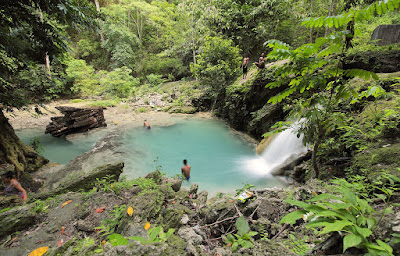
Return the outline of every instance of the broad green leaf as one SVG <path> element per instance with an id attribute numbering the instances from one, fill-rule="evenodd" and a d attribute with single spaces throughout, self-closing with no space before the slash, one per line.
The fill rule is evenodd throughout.
<path id="1" fill-rule="evenodd" d="M 343 239 L 343 252 L 345 252 L 348 248 L 353 247 L 355 247 L 359 245 L 362 241 L 361 237 L 358 236 L 354 234 L 347 234 Z"/>
<path id="2" fill-rule="evenodd" d="M 241 246 L 245 248 L 253 248 L 254 246 L 252 242 L 248 240 L 241 240 L 240 243 Z"/>
<path id="3" fill-rule="evenodd" d="M 231 249 L 232 247 L 232 251 L 235 251 L 237 249 L 238 245 L 239 245 L 237 241 L 235 241 L 232 245 Z"/>
<path id="4" fill-rule="evenodd" d="M 325 227 L 320 234 L 326 234 L 335 231 L 340 231 L 344 230 L 345 227 L 354 225 L 354 224 L 350 222 L 345 220 L 340 220 L 342 221 L 336 221 L 325 226 Z"/>
<path id="5" fill-rule="evenodd" d="M 238 230 L 238 233 L 242 235 L 249 232 L 250 230 L 250 228 L 246 219 L 242 216 L 240 216 L 236 221 L 236 223 L 235 224 Z"/>
<path id="6" fill-rule="evenodd" d="M 368 228 L 364 228 L 356 226 L 355 228 L 357 232 L 365 238 L 369 237 L 372 233 L 372 231 Z"/>
<path id="7" fill-rule="evenodd" d="M 109 238 L 111 245 L 116 246 L 123 245 L 127 245 L 129 244 L 129 240 L 122 236 L 122 235 L 115 233 L 114 233 L 110 235 Z"/>
<path id="8" fill-rule="evenodd" d="M 255 231 L 251 231 L 247 234 L 249 234 L 249 236 L 254 236 L 258 234 L 259 233 Z"/>
<path id="9" fill-rule="evenodd" d="M 308 212 L 304 210 L 299 210 L 290 213 L 284 216 L 279 223 L 283 223 L 294 224 L 298 219 L 303 218 L 303 216 Z"/>
<path id="10" fill-rule="evenodd" d="M 384 242 L 378 239 L 375 241 L 383 248 L 388 252 L 391 254 L 392 254 L 393 250 L 393 248 L 391 246 Z"/>
<path id="11" fill-rule="evenodd" d="M 155 227 L 149 230 L 148 235 L 149 238 L 148 239 L 149 243 L 151 243 L 155 240 L 157 236 L 160 232 L 161 230 L 161 226 L 157 226 L 159 227 Z"/>
<path id="12" fill-rule="evenodd" d="M 143 244 L 147 244 L 147 240 L 145 238 L 138 236 L 132 236 L 127 238 L 130 240 L 138 241 Z"/>

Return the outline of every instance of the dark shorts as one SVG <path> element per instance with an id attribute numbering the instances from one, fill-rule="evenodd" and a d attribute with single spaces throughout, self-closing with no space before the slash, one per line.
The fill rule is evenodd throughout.
<path id="1" fill-rule="evenodd" d="M 243 74 L 246 74 L 248 70 L 248 68 L 247 67 L 243 67 Z"/>

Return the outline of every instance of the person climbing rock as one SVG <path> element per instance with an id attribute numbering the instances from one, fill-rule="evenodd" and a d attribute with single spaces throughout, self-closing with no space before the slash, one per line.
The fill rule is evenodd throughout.
<path id="1" fill-rule="evenodd" d="M 9 171 L 2 175 L 2 180 L 5 185 L 4 192 L 5 196 L 17 196 L 16 199 L 16 203 L 21 204 L 22 204 L 26 203 L 28 198 L 26 190 L 22 187 L 20 183 L 14 178 L 13 173 L 12 171 Z"/>

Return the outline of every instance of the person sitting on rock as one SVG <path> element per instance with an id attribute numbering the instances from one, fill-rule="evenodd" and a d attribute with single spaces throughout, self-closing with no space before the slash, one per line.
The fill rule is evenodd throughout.
<path id="1" fill-rule="evenodd" d="M 265 65 L 265 55 L 266 54 L 262 53 L 259 59 L 259 61 L 254 63 L 259 69 L 264 69 Z"/>
<path id="2" fill-rule="evenodd" d="M 8 171 L 7 173 L 3 174 L 2 179 L 2 180 L 5 185 L 4 194 L 7 196 L 17 196 L 17 203 L 22 204 L 26 203 L 28 198 L 26 190 L 22 187 L 20 183 L 14 178 L 13 173 L 12 171 Z"/>

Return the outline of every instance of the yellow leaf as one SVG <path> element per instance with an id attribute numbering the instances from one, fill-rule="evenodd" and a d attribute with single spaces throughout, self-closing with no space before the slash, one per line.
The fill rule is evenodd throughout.
<path id="1" fill-rule="evenodd" d="M 47 252 L 47 251 L 49 247 L 42 247 L 38 248 L 31 252 L 28 256 L 40 256 Z"/>
<path id="2" fill-rule="evenodd" d="M 61 209 L 62 208 L 66 205 L 72 202 L 72 200 L 69 200 L 67 201 L 61 205 Z"/>
<path id="3" fill-rule="evenodd" d="M 129 216 L 132 216 L 133 212 L 133 208 L 132 207 L 128 207 L 127 212 Z"/>
<path id="4" fill-rule="evenodd" d="M 150 228 L 150 224 L 151 223 L 147 222 L 144 227 L 145 230 L 148 230 Z"/>

